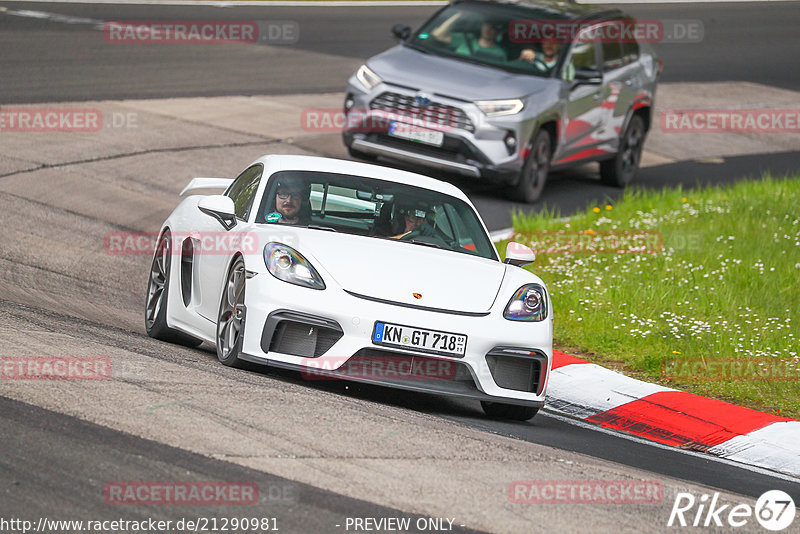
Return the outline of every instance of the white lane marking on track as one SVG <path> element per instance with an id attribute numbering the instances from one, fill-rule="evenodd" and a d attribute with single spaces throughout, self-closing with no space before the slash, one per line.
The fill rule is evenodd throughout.
<path id="1" fill-rule="evenodd" d="M 736 467 L 756 473 L 795 483 L 800 482 L 800 478 L 795 477 L 771 470 L 750 465 L 705 453 L 669 446 L 589 423 L 576 418 L 566 416 L 543 407 L 539 414 L 553 418 L 562 422 L 580 427 L 611 435 L 642 444 L 691 456 L 706 460 L 725 464 L 729 466 Z"/>
<path id="2" fill-rule="evenodd" d="M 82 17 L 75 17 L 67 15 L 33 10 L 7 10 L 3 9 L 8 15 L 46 20 L 68 24 L 88 24 L 98 26 L 102 26 L 106 21 Z"/>

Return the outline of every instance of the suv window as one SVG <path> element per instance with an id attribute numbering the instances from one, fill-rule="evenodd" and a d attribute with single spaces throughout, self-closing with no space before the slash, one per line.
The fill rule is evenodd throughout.
<path id="1" fill-rule="evenodd" d="M 605 42 L 602 44 L 603 62 L 603 71 L 606 72 L 620 67 L 624 65 L 622 46 L 620 42 Z"/>
<path id="2" fill-rule="evenodd" d="M 570 58 L 563 72 L 563 79 L 571 82 L 574 78 L 576 69 L 586 68 L 597 69 L 596 46 L 594 42 L 575 42 L 572 48 Z"/>
<path id="3" fill-rule="evenodd" d="M 247 218 L 260 182 L 264 167 L 260 164 L 250 167 L 240 174 L 234 181 L 226 193 L 234 202 L 236 217 L 243 220 Z"/>
<path id="4" fill-rule="evenodd" d="M 545 39 L 535 32 L 536 26 L 529 23 L 546 22 L 551 25 L 561 20 L 568 20 L 564 16 L 548 10 L 485 2 L 460 2 L 451 4 L 425 23 L 405 45 L 425 52 L 494 67 L 512 72 L 541 77 L 550 77 L 567 47 L 559 39 L 555 44 L 553 53 L 545 54 L 543 48 Z M 515 28 L 513 33 L 508 28 Z"/>
<path id="5" fill-rule="evenodd" d="M 626 65 L 636 61 L 639 56 L 639 46 L 637 42 L 634 41 L 630 42 L 622 42 L 623 55 L 623 59 Z"/>

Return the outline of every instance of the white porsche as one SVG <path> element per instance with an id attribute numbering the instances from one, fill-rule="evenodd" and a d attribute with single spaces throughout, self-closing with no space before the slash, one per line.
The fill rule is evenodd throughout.
<path id="1" fill-rule="evenodd" d="M 532 250 L 511 242 L 503 263 L 471 201 L 455 186 L 421 175 L 368 164 L 307 156 L 269 155 L 256 160 L 235 179 L 194 178 L 181 194 L 189 193 L 162 225 L 149 277 L 145 314 L 146 332 L 154 338 L 192 345 L 214 342 L 220 362 L 231 367 L 246 361 L 298 370 L 305 378 L 357 380 L 400 388 L 479 400 L 489 417 L 530 420 L 543 405 L 552 361 L 552 307 L 543 280 L 521 267 L 535 260 Z"/>

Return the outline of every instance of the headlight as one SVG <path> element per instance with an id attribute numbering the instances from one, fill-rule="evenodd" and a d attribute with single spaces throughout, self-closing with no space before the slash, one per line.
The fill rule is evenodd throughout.
<path id="1" fill-rule="evenodd" d="M 523 109 L 524 105 L 523 101 L 519 99 L 510 99 L 508 100 L 499 100 L 477 101 L 475 103 L 486 115 L 491 117 L 517 114 Z"/>
<path id="2" fill-rule="evenodd" d="M 288 246 L 273 242 L 266 245 L 264 249 L 264 259 L 269 272 L 277 278 L 286 282 L 305 287 L 322 290 L 326 287 L 321 277 L 314 268 L 299 252 Z"/>
<path id="3" fill-rule="evenodd" d="M 518 289 L 507 305 L 503 315 L 505 319 L 517 321 L 527 321 L 536 322 L 544 320 L 547 316 L 547 297 L 545 289 L 540 284 L 527 284 Z"/>
<path id="4" fill-rule="evenodd" d="M 361 65 L 356 73 L 356 77 L 362 84 L 366 89 L 370 90 L 382 81 L 381 78 L 365 65 Z"/>

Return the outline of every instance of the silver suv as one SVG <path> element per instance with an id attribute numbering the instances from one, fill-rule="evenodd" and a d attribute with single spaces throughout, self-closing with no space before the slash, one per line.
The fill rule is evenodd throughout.
<path id="1" fill-rule="evenodd" d="M 662 65 L 648 44 L 639 37 L 648 34 L 623 12 L 550 0 L 509 2 L 458 0 L 446 5 L 414 33 L 408 26 L 397 25 L 391 30 L 401 44 L 367 60 L 349 80 L 344 105 L 346 116 L 343 138 L 351 156 L 367 160 L 383 159 L 508 184 L 519 201 L 532 202 L 540 197 L 550 169 L 599 160 L 602 181 L 622 188 L 637 174 L 644 139 L 651 123 L 655 92 Z"/>

